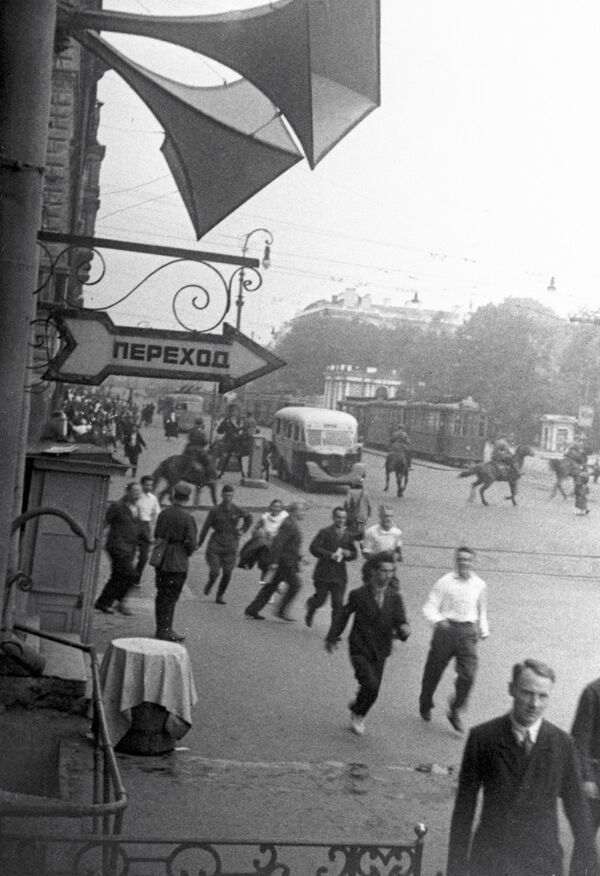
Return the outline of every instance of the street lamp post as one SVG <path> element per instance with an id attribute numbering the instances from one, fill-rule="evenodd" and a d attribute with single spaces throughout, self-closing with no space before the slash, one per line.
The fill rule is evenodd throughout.
<path id="1" fill-rule="evenodd" d="M 266 271 L 270 266 L 270 248 L 273 243 L 273 235 L 267 228 L 256 228 L 249 232 L 245 237 L 242 252 L 243 257 L 246 257 L 249 241 L 254 234 L 261 233 L 265 234 L 265 246 L 263 258 L 261 264 Z M 239 331 L 241 327 L 241 313 L 244 302 L 245 278 L 244 268 L 242 267 L 239 274 L 238 296 L 236 300 L 236 329 Z"/>

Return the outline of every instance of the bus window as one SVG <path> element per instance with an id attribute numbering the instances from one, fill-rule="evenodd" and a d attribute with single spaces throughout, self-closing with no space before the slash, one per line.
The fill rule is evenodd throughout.
<path id="1" fill-rule="evenodd" d="M 295 441 L 298 441 L 300 437 L 300 430 L 298 425 L 294 425 L 294 434 L 293 436 Z"/>

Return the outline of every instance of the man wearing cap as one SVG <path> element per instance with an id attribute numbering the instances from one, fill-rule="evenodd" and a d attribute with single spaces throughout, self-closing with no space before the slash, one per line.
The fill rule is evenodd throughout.
<path id="1" fill-rule="evenodd" d="M 189 569 L 189 558 L 196 548 L 197 540 L 197 527 L 193 515 L 183 507 L 190 497 L 191 487 L 188 483 L 180 481 L 173 488 L 172 505 L 162 510 L 157 519 L 154 536 L 156 540 L 161 539 L 167 542 L 161 563 L 156 568 L 156 596 L 155 600 L 156 638 L 167 641 L 182 642 L 185 637 L 174 632 L 172 625 L 175 607 L 182 590 Z"/>
<path id="2" fill-rule="evenodd" d="M 221 577 L 215 600 L 217 604 L 225 604 L 223 597 L 230 581 L 237 557 L 240 535 L 248 531 L 252 523 L 252 515 L 233 503 L 234 488 L 227 484 L 222 488 L 222 502 L 210 510 L 201 530 L 199 538 L 198 547 L 202 546 L 210 528 L 212 528 L 206 551 L 206 559 L 209 569 L 209 577 L 203 593 L 208 596 L 220 573 Z"/>

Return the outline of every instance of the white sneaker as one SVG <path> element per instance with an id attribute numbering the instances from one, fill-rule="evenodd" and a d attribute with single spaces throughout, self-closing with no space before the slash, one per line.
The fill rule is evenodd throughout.
<path id="1" fill-rule="evenodd" d="M 357 735 L 362 736 L 365 731 L 365 727 L 363 718 L 351 712 L 351 730 Z"/>

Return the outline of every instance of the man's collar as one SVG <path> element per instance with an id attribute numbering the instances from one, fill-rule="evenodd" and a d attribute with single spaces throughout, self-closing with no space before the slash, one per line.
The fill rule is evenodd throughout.
<path id="1" fill-rule="evenodd" d="M 526 726 L 520 724 L 515 720 L 512 710 L 509 714 L 511 725 L 511 729 L 519 741 L 524 740 L 526 733 L 534 744 L 535 743 L 540 730 L 543 718 L 541 717 L 536 720 L 532 725 Z"/>

